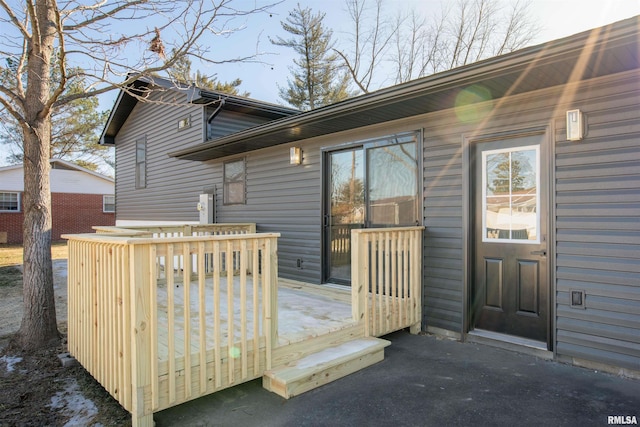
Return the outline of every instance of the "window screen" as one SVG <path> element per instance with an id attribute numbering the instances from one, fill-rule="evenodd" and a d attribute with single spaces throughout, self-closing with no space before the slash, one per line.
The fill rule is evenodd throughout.
<path id="1" fill-rule="evenodd" d="M 238 204 L 246 204 L 246 187 L 245 159 L 242 159 L 224 163 L 224 181 L 223 202 L 225 205 Z"/>

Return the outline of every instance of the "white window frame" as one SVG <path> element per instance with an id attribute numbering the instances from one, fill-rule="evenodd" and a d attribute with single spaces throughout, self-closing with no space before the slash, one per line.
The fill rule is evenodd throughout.
<path id="1" fill-rule="evenodd" d="M 16 210 L 8 209 L 4 209 L 0 208 L 0 212 L 5 213 L 17 213 L 21 212 L 21 194 L 20 192 L 10 191 L 0 191 L 0 196 L 4 196 L 6 194 L 11 195 L 15 195 L 16 197 L 17 208 Z"/>
<path id="2" fill-rule="evenodd" d="M 115 195 L 103 195 L 103 213 L 115 213 L 116 210 Z M 107 205 L 111 205 L 113 206 L 113 210 L 107 210 Z M 108 203 L 107 200 L 109 198 L 113 199 L 111 203 Z"/>

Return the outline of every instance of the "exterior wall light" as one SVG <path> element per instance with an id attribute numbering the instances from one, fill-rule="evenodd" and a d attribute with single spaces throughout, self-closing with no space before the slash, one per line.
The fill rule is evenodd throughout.
<path id="1" fill-rule="evenodd" d="M 578 141 L 584 139 L 584 116 L 582 112 L 578 109 L 566 111 L 566 120 L 567 140 L 572 141 Z"/>
<path id="2" fill-rule="evenodd" d="M 293 165 L 298 165 L 302 164 L 302 151 L 300 147 L 291 147 L 290 150 L 290 164 Z"/>

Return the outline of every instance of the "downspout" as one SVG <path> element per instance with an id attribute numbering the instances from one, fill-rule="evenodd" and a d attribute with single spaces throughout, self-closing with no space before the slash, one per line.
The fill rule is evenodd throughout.
<path id="1" fill-rule="evenodd" d="M 221 98 L 219 99 L 219 103 L 215 111 L 209 116 L 207 120 L 207 124 L 210 124 L 212 121 L 218 114 L 222 108 L 225 104 L 225 99 Z"/>

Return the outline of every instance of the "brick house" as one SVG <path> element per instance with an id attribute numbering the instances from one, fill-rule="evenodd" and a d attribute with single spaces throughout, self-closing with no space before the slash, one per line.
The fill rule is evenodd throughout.
<path id="1" fill-rule="evenodd" d="M 52 159 L 50 163 L 51 167 L 52 241 L 60 240 L 61 235 L 67 233 L 79 233 L 92 232 L 92 225 L 115 225 L 115 209 L 114 180 L 110 178 L 60 159 Z M 24 187 L 23 178 L 23 165 L 0 167 L 0 243 L 19 244 L 23 242 L 23 234 L 22 230 L 24 215 L 22 200 Z"/>

